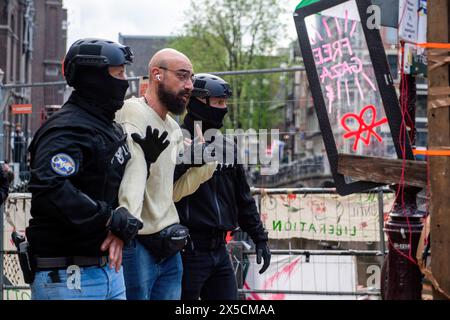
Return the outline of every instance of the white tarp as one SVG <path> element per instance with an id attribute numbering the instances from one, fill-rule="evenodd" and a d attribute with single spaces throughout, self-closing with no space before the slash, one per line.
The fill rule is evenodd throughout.
<path id="1" fill-rule="evenodd" d="M 271 264 L 265 273 L 261 275 L 258 272 L 262 265 L 256 265 L 255 255 L 249 255 L 250 265 L 244 284 L 244 289 L 249 290 L 273 290 L 280 291 L 280 293 L 249 293 L 245 296 L 247 300 L 340 300 L 358 299 L 353 295 L 332 294 L 334 293 L 352 293 L 357 291 L 357 274 L 356 257 L 352 256 L 310 256 L 308 263 L 305 256 L 285 255 L 272 255 Z M 310 293 L 306 295 L 292 294 L 288 294 L 289 291 L 298 291 Z M 327 295 L 321 294 L 313 294 L 317 292 L 327 293 Z"/>

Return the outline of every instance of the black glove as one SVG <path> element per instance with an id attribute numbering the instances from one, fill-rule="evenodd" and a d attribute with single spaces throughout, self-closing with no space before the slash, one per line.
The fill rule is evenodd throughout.
<path id="1" fill-rule="evenodd" d="M 200 143 L 194 140 L 191 145 L 185 145 L 184 152 L 181 158 L 181 164 L 190 165 L 188 166 L 195 167 L 199 167 L 204 165 L 205 163 L 204 158 L 203 156 L 207 147 L 207 143 Z"/>
<path id="2" fill-rule="evenodd" d="M 215 140 L 207 144 L 205 148 L 206 153 L 204 154 L 205 156 L 205 160 L 204 160 L 206 163 L 215 161 L 219 161 L 219 163 L 223 163 L 226 161 L 224 152 L 225 148 L 224 141 L 221 136 L 220 138 L 215 138 Z"/>
<path id="3" fill-rule="evenodd" d="M 149 170 L 151 164 L 155 162 L 161 153 L 169 146 L 170 142 L 166 139 L 169 133 L 166 131 L 163 132 L 159 138 L 159 130 L 157 129 L 152 130 L 152 126 L 148 126 L 146 132 L 145 138 L 142 138 L 138 133 L 133 133 L 131 136 L 136 143 L 140 145 L 144 153 L 147 164 L 147 169 Z"/>
<path id="4" fill-rule="evenodd" d="M 137 234 L 139 230 L 143 228 L 143 224 L 140 220 L 136 218 L 125 208 L 122 207 L 115 210 L 113 210 L 109 221 L 108 222 L 107 226 L 113 234 L 123 240 L 125 244 L 129 244 L 129 243 Z"/>
<path id="5" fill-rule="evenodd" d="M 264 261 L 263 265 L 259 272 L 259 274 L 261 274 L 265 272 L 269 266 L 270 265 L 271 255 L 267 242 L 260 242 L 256 244 L 257 264 L 261 264 L 261 257 Z"/>

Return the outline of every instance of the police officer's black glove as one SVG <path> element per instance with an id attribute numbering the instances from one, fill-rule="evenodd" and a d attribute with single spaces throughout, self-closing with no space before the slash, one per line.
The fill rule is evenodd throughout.
<path id="1" fill-rule="evenodd" d="M 201 143 L 194 140 L 191 145 L 185 146 L 184 154 L 181 160 L 181 163 L 190 165 L 192 167 L 198 167 L 202 166 L 207 163 L 210 163 L 216 161 L 215 155 L 222 151 L 219 151 L 216 143 L 205 142 Z"/>
<path id="2" fill-rule="evenodd" d="M 182 154 L 179 154 L 178 161 L 177 159 L 177 164 L 181 164 L 186 165 L 189 167 L 198 167 L 203 165 L 204 164 L 203 159 L 203 155 L 205 148 L 205 144 L 203 143 L 198 143 L 194 140 L 190 144 L 185 141 L 184 144 L 184 149 Z"/>
<path id="3" fill-rule="evenodd" d="M 159 130 L 155 129 L 153 130 L 151 126 L 148 126 L 146 132 L 145 138 L 142 138 L 138 133 L 133 133 L 131 136 L 136 143 L 140 145 L 144 153 L 147 164 L 147 169 L 149 170 L 151 164 L 155 162 L 163 151 L 169 146 L 170 142 L 166 139 L 168 135 L 168 131 L 164 131 L 159 137 Z"/>
<path id="4" fill-rule="evenodd" d="M 206 144 L 204 158 L 206 163 L 215 161 L 219 161 L 220 163 L 224 163 L 226 159 L 225 158 L 224 150 L 225 145 L 224 144 L 224 140 L 220 137 L 218 138 L 214 138 L 216 139 L 212 142 Z"/>
<path id="5" fill-rule="evenodd" d="M 194 166 L 201 166 L 205 164 L 204 156 L 207 145 L 206 143 L 198 143 L 194 142 L 188 149 L 188 153 L 190 153 L 190 159 L 192 159 L 192 163 L 190 163 Z"/>
<path id="6" fill-rule="evenodd" d="M 143 228 L 143 223 L 132 215 L 126 208 L 121 207 L 115 210 L 113 210 L 109 221 L 108 222 L 107 226 L 112 233 L 123 241 L 127 245 L 137 234 L 139 230 Z"/>
<path id="7" fill-rule="evenodd" d="M 256 244 L 257 264 L 261 264 L 261 259 L 265 260 L 264 261 L 262 268 L 260 269 L 259 274 L 261 274 L 265 272 L 269 266 L 270 264 L 271 257 L 271 253 L 269 248 L 267 242 L 260 242 Z"/>

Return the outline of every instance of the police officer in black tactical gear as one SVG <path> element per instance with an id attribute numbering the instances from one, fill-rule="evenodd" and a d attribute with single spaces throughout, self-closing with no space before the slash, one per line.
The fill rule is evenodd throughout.
<path id="1" fill-rule="evenodd" d="M 143 224 L 124 208 L 118 209 L 118 190 L 127 162 L 130 158 L 124 131 L 114 120 L 115 114 L 123 105 L 126 92 L 129 86 L 125 76 L 125 65 L 133 63 L 133 55 L 130 48 L 113 42 L 99 39 L 83 39 L 75 42 L 68 51 L 64 61 L 64 75 L 67 81 L 75 90 L 59 112 L 54 114 L 37 132 L 29 148 L 32 174 L 29 188 L 32 193 L 31 212 L 32 218 L 26 231 L 26 236 L 29 243 L 30 273 L 35 275 L 32 284 L 32 299 L 43 299 L 126 300 L 123 273 L 121 266 L 123 245 L 133 240 Z M 155 141 L 158 147 L 163 148 L 161 141 Z"/>
<path id="2" fill-rule="evenodd" d="M 9 193 L 9 181 L 8 176 L 9 166 L 6 164 L 2 164 L 4 165 L 0 165 L 0 206 L 5 202 L 8 197 Z"/>
<path id="3" fill-rule="evenodd" d="M 268 237 L 262 223 L 249 187 L 242 164 L 237 164 L 237 152 L 235 142 L 220 135 L 219 129 L 223 126 L 223 120 L 227 112 L 227 100 L 232 94 L 229 84 L 219 77 L 208 74 L 197 74 L 194 84 L 194 89 L 187 108 L 188 112 L 181 127 L 189 131 L 191 138 L 195 136 L 196 128 L 201 124 L 206 146 L 203 156 L 216 158 L 219 162 L 218 166 L 212 178 L 201 185 L 195 193 L 182 199 L 176 204 L 181 223 L 189 228 L 192 241 L 191 249 L 186 249 L 182 256 L 183 262 L 182 299 L 187 300 L 236 300 L 238 296 L 236 280 L 229 256 L 226 249 L 226 232 L 234 230 L 239 226 L 248 233 L 256 245 L 257 263 L 260 264 L 263 258 L 264 264 L 259 273 L 263 273 L 269 267 L 271 254 L 267 244 Z M 185 171 L 189 169 L 188 165 L 180 164 L 176 166 L 175 180 Z"/>

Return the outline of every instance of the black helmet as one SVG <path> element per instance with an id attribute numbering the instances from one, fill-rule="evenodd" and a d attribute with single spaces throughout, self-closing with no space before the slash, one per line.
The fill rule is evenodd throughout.
<path id="1" fill-rule="evenodd" d="M 220 129 L 223 125 L 223 120 L 228 111 L 227 108 L 211 108 L 211 98 L 228 98 L 232 96 L 232 91 L 230 86 L 226 81 L 219 77 L 211 74 L 202 73 L 195 75 L 194 86 L 188 106 L 187 105 L 188 114 L 186 118 L 189 123 L 192 119 L 192 123 L 199 120 L 203 121 L 202 128 L 204 132 L 211 128 Z M 206 104 L 199 100 L 200 99 L 206 99 Z"/>
<path id="2" fill-rule="evenodd" d="M 131 64 L 133 61 L 133 53 L 129 47 L 111 41 L 100 39 L 89 38 L 76 41 L 69 49 L 65 57 L 63 67 L 63 73 L 69 86 L 73 86 L 77 71 L 77 67 L 82 66 L 101 68 L 112 66 L 119 66 L 125 64 Z"/>
<path id="3" fill-rule="evenodd" d="M 211 74 L 202 73 L 195 75 L 194 88 L 192 92 L 192 96 L 195 97 L 205 99 L 214 98 L 218 98 L 222 97 L 224 98 L 228 98 L 232 96 L 232 91 L 229 84 L 226 81 L 219 77 Z"/>

